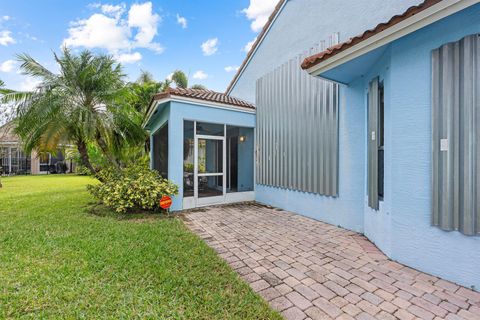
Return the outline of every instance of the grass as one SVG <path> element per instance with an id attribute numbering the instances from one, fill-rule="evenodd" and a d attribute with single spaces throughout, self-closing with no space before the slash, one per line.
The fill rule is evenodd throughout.
<path id="1" fill-rule="evenodd" d="M 7 318 L 146 319 L 280 319 L 279 314 L 273 311 L 199 238 L 187 230 L 179 219 L 121 219 L 112 214 L 91 214 L 89 209 L 92 201 L 84 186 L 94 181 L 89 178 L 74 176 L 28 176 L 2 179 L 3 187 L 0 191 L 0 318 Z"/>

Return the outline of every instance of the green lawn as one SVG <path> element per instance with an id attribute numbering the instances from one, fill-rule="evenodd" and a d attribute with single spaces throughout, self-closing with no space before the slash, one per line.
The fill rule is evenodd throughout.
<path id="1" fill-rule="evenodd" d="M 90 178 L 73 176 L 34 176 L 24 177 L 2 178 L 3 187 L 0 191 L 0 318 L 75 318 L 96 319 L 100 318 L 125 319 L 137 318 L 210 319 L 280 319 L 279 315 L 271 310 L 215 253 L 197 237 L 188 231 L 180 220 L 152 218 L 144 219 L 120 219 L 112 215 L 100 216 L 91 214 L 89 210 L 92 200 L 85 187 L 89 183 L 94 182 Z"/>

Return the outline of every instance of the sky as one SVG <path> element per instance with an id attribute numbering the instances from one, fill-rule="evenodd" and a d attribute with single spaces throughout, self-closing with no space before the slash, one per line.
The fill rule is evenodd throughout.
<path id="1" fill-rule="evenodd" d="M 7 88 L 18 90 L 33 90 L 38 80 L 22 75 L 19 69 L 20 65 L 16 59 L 16 54 L 27 53 L 51 71 L 59 72 L 53 58 L 53 52 L 60 54 L 62 46 L 67 46 L 76 52 L 86 49 L 114 56 L 124 67 L 127 81 L 136 81 L 142 69 L 151 73 L 157 81 L 165 80 L 176 68 L 187 72 L 190 84 L 202 84 L 212 90 L 223 92 L 239 67 L 256 37 L 268 19 L 278 0 L 173 0 L 129 1 L 37 0 L 0 0 L 0 79 L 4 81 Z"/>

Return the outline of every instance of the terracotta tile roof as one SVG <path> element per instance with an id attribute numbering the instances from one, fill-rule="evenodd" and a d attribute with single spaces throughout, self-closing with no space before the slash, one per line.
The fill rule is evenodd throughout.
<path id="1" fill-rule="evenodd" d="M 287 0 L 279 0 L 279 1 L 262 30 L 257 37 L 254 43 L 242 63 L 237 72 L 226 89 L 226 93 L 228 94 L 239 77 L 247 63 L 260 43 L 273 22 L 275 18 Z"/>
<path id="2" fill-rule="evenodd" d="M 301 65 L 302 69 L 308 69 L 322 62 L 351 47 L 401 22 L 406 19 L 411 17 L 434 5 L 439 3 L 444 0 L 426 0 L 418 5 L 411 7 L 401 14 L 393 16 L 388 22 L 378 24 L 375 28 L 368 30 L 363 33 L 344 42 L 333 46 L 324 51 L 306 58 Z"/>
<path id="3" fill-rule="evenodd" d="M 158 100 L 174 96 L 182 97 L 200 100 L 212 102 L 225 104 L 237 107 L 240 107 L 254 110 L 255 106 L 252 104 L 243 100 L 230 96 L 224 93 L 220 93 L 213 91 L 209 90 L 189 89 L 173 88 L 169 88 L 166 92 L 159 93 L 154 96 L 153 100 Z"/>

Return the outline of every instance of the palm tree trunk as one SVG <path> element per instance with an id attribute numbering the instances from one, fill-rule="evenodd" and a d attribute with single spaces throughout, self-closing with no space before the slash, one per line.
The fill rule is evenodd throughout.
<path id="1" fill-rule="evenodd" d="M 111 153 L 105 141 L 102 136 L 99 132 L 97 132 L 96 136 L 96 140 L 98 144 L 98 145 L 111 164 L 115 166 L 118 170 L 120 167 L 119 163 L 117 160 Z"/>
<path id="2" fill-rule="evenodd" d="M 93 166 L 90 161 L 89 157 L 86 143 L 82 140 L 78 140 L 77 143 L 77 148 L 80 155 L 80 159 L 82 163 L 82 165 L 86 167 L 90 171 L 93 176 L 94 174 L 95 176 L 96 172 Z"/>

